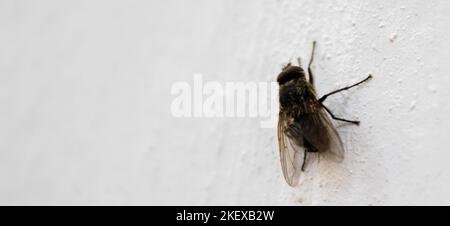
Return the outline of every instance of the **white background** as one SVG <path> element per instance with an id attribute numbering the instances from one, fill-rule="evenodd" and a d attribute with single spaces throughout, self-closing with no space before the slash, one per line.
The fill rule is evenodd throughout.
<path id="1" fill-rule="evenodd" d="M 0 204 L 128 204 L 163 205 L 337 205 L 450 204 L 450 151 L 448 147 L 450 127 L 450 2 L 417 0 L 375 1 L 222 0 L 162 1 L 13 1 L 1 0 L 0 9 Z M 275 129 L 260 129 L 260 118 L 190 118 L 173 118 L 170 111 L 172 84 L 177 81 L 192 82 L 194 73 L 202 73 L 207 81 L 274 81 L 283 63 L 298 56 L 308 59 L 312 40 L 318 40 L 317 59 L 314 68 L 319 93 L 323 94 L 359 80 L 371 73 L 375 76 L 371 83 L 328 99 L 327 104 L 338 115 L 361 120 L 359 127 L 336 123 L 347 150 L 346 160 L 341 164 L 312 160 L 298 187 L 293 189 L 287 186 L 281 174 Z"/>

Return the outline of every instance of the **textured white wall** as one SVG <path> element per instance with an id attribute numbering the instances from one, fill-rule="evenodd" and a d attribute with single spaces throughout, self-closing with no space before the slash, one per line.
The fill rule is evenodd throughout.
<path id="1" fill-rule="evenodd" d="M 0 7 L 0 204 L 82 204 L 283 205 L 328 205 L 450 204 L 450 151 L 447 144 L 450 130 L 450 63 L 450 2 L 445 0 L 435 1 L 408 0 L 390 1 L 316 1 L 278 0 L 218 1 L 203 0 L 181 1 L 3 1 Z M 319 94 L 323 94 L 336 88 L 355 82 L 371 73 L 376 77 L 370 83 L 327 100 L 329 107 L 339 115 L 360 119 L 363 123 L 359 127 L 337 124 L 348 154 L 342 164 L 312 161 L 298 188 L 292 189 L 286 185 L 281 173 L 275 129 L 260 129 L 258 118 L 190 119 L 172 117 L 170 88 L 175 81 L 192 81 L 192 73 L 202 73 L 205 80 L 226 81 L 273 81 L 283 63 L 298 55 L 308 58 L 312 40 L 318 40 L 317 59 L 314 67 Z"/>

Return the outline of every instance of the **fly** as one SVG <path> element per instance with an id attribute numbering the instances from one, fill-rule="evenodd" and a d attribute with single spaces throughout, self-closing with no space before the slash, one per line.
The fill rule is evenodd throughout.
<path id="1" fill-rule="evenodd" d="M 326 158 L 339 162 L 343 160 L 344 156 L 344 149 L 342 141 L 337 131 L 333 125 L 331 119 L 359 125 L 359 121 L 345 119 L 335 116 L 328 107 L 324 106 L 324 101 L 330 96 L 357 86 L 371 79 L 373 75 L 370 75 L 365 79 L 353 85 L 336 90 L 318 98 L 315 90 L 313 74 L 311 68 L 314 58 L 316 42 L 313 42 L 312 55 L 308 67 L 308 80 L 302 67 L 300 57 L 298 60 L 299 66 L 294 66 L 290 63 L 283 68 L 277 79 L 279 86 L 279 96 L 280 108 L 278 126 L 278 140 L 280 152 L 280 156 L 283 174 L 285 179 L 290 186 L 296 186 L 301 172 L 304 171 L 308 153 L 318 153 Z"/>

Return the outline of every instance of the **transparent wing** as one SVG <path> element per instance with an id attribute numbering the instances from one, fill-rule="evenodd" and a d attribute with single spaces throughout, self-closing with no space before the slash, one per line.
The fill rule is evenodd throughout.
<path id="1" fill-rule="evenodd" d="M 330 118 L 326 112 L 322 109 L 318 109 L 317 113 L 309 114 L 303 118 L 300 122 L 303 136 L 308 142 L 318 149 L 319 152 L 327 159 L 339 162 L 343 160 L 345 151 L 340 137 L 337 131 L 333 125 Z"/>
<path id="2" fill-rule="evenodd" d="M 297 129 L 296 124 L 292 118 L 281 112 L 279 116 L 278 127 L 278 140 L 280 153 L 280 157 L 283 174 L 286 181 L 290 186 L 296 186 L 298 182 L 304 157 L 305 151 L 303 144 L 303 138 L 300 133 L 301 131 Z"/>
<path id="3" fill-rule="evenodd" d="M 323 152 L 324 156 L 329 158 L 330 159 L 335 161 L 340 162 L 344 159 L 345 151 L 342 140 L 341 139 L 328 114 L 322 109 L 320 113 L 320 116 L 326 127 L 327 133 L 330 143 L 329 147 Z"/>

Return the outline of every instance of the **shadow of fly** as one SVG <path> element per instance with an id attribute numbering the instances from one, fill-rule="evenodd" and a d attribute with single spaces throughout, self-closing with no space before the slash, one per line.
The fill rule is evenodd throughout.
<path id="1" fill-rule="evenodd" d="M 308 67 L 308 79 L 306 79 L 305 72 L 301 66 L 301 59 L 297 58 L 299 66 L 294 66 L 290 63 L 283 68 L 277 79 L 279 86 L 279 94 L 280 108 L 278 126 L 278 139 L 282 169 L 285 179 L 290 186 L 296 186 L 301 172 L 304 171 L 308 153 L 318 153 L 328 159 L 339 162 L 343 161 L 344 155 L 344 149 L 343 144 L 338 133 L 332 124 L 331 119 L 359 125 L 360 121 L 350 120 L 335 116 L 329 108 L 324 105 L 324 101 L 330 96 L 357 86 L 371 79 L 373 75 L 370 75 L 365 79 L 353 85 L 336 90 L 318 98 L 315 90 L 314 81 L 314 77 L 311 68 L 314 58 L 316 42 L 313 42 L 312 54 Z"/>

